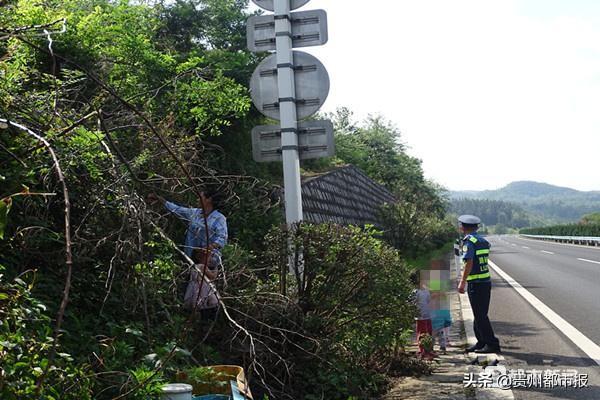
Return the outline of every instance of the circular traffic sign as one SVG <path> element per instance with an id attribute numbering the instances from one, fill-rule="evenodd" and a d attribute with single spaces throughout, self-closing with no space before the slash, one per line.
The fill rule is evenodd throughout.
<path id="1" fill-rule="evenodd" d="M 252 0 L 255 4 L 264 9 L 270 11 L 274 11 L 274 0 Z M 311 0 L 291 0 L 290 7 L 291 10 L 297 9 L 297 8 L 301 7 L 310 1 Z"/>
<path id="2" fill-rule="evenodd" d="M 329 93 L 330 85 L 329 75 L 323 64 L 313 55 L 299 51 L 293 51 L 296 108 L 298 120 L 309 117 L 317 112 L 324 103 Z M 254 104 L 261 113 L 270 118 L 280 120 L 277 58 L 275 53 L 262 61 L 253 73 L 250 83 L 251 96 Z"/>

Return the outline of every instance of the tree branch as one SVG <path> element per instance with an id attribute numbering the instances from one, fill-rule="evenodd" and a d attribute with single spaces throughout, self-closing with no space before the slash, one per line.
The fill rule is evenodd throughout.
<path id="1" fill-rule="evenodd" d="M 57 316 L 56 325 L 54 331 L 54 340 L 48 358 L 48 363 L 45 368 L 36 385 L 36 393 L 39 395 L 45 378 L 49 369 L 53 362 L 56 353 L 56 349 L 58 342 L 58 336 L 64 316 L 69 297 L 69 293 L 71 285 L 72 267 L 73 263 L 72 258 L 71 246 L 70 217 L 70 203 L 69 194 L 60 164 L 55 152 L 49 142 L 43 137 L 26 127 L 17 123 L 0 118 L 0 123 L 16 128 L 27 133 L 43 144 L 51 155 L 58 178 L 63 190 L 64 203 L 65 207 L 64 211 L 65 229 L 65 247 L 67 274 L 63 291 L 63 295 Z"/>

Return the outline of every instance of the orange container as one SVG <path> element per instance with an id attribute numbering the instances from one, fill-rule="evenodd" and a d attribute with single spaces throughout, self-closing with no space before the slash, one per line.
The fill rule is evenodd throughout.
<path id="1" fill-rule="evenodd" d="M 193 393 L 195 396 L 200 395 L 219 394 L 232 395 L 230 384 L 231 381 L 236 381 L 239 391 L 248 399 L 252 399 L 252 396 L 248 386 L 243 368 L 239 366 L 231 365 L 215 365 L 205 367 L 212 370 L 213 374 L 210 378 L 211 382 L 195 382 L 184 373 L 179 373 L 178 378 L 185 381 L 193 386 Z"/>

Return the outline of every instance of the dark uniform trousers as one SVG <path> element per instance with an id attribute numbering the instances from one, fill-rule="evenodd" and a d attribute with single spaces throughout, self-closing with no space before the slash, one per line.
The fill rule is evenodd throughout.
<path id="1" fill-rule="evenodd" d="M 491 293 L 491 281 L 486 282 L 469 282 L 468 285 L 467 291 L 469 299 L 474 315 L 474 330 L 477 340 L 477 345 L 483 345 L 487 344 L 491 346 L 499 346 L 499 340 L 495 337 L 488 315 Z"/>

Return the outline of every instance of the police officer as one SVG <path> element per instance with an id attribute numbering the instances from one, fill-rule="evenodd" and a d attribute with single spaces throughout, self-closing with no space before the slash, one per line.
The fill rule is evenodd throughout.
<path id="1" fill-rule="evenodd" d="M 464 293 L 466 284 L 468 283 L 467 291 L 474 317 L 474 329 L 477 340 L 476 344 L 467 349 L 468 352 L 483 353 L 500 353 L 499 341 L 495 336 L 488 315 L 491 292 L 491 282 L 488 262 L 490 243 L 476 232 L 481 222 L 478 217 L 470 215 L 463 215 L 458 218 L 461 232 L 465 235 L 463 239 L 463 272 L 458 288 L 459 293 Z"/>

